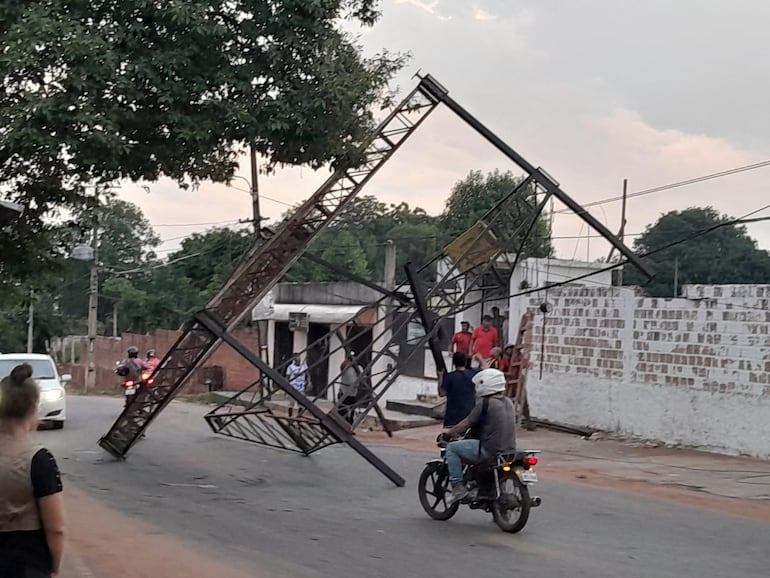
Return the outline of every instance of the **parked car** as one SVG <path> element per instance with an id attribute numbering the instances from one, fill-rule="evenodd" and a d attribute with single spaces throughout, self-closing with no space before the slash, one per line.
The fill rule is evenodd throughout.
<path id="1" fill-rule="evenodd" d="M 50 356 L 41 354 L 27 354 L 0 354 L 0 379 L 9 375 L 14 367 L 22 363 L 29 363 L 33 369 L 33 378 L 37 381 L 41 392 L 39 412 L 39 418 L 41 422 L 48 423 L 55 429 L 62 429 L 66 419 L 66 394 L 64 384 L 71 380 L 71 376 L 66 374 L 60 376 L 53 360 Z"/>

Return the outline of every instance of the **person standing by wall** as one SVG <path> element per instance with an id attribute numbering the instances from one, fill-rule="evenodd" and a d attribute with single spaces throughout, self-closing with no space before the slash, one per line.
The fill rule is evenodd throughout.
<path id="1" fill-rule="evenodd" d="M 485 359 L 489 358 L 492 350 L 498 343 L 498 334 L 496 329 L 492 325 L 492 317 L 486 314 L 482 320 L 482 324 L 473 330 L 470 348 L 473 359 L 483 362 Z"/>
<path id="2" fill-rule="evenodd" d="M 453 336 L 450 343 L 450 354 L 461 352 L 470 357 L 471 352 L 470 349 L 472 337 L 472 333 L 470 330 L 470 323 L 467 321 L 462 321 L 460 331 L 456 332 Z"/>
<path id="3" fill-rule="evenodd" d="M 349 352 L 345 360 L 341 363 L 340 387 L 338 413 L 345 418 L 348 423 L 352 426 L 354 421 L 355 411 L 354 409 L 364 373 L 353 352 Z"/>
<path id="4" fill-rule="evenodd" d="M 286 371 L 286 376 L 289 383 L 296 391 L 304 393 L 306 387 L 308 371 L 307 365 L 303 363 L 299 354 L 295 352 L 293 363 L 289 365 Z M 295 400 L 290 396 L 288 402 L 289 407 L 288 412 L 290 417 L 293 416 L 293 411 L 296 404 Z"/>
<path id="5" fill-rule="evenodd" d="M 32 367 L 25 363 L 14 368 L 10 375 L 0 380 L 0 577 L 39 578 L 57 576 L 61 566 L 65 537 L 64 514 L 61 477 L 55 460 L 49 451 L 32 443 L 28 434 L 37 428 L 38 403 L 40 395 L 38 385 L 32 378 Z"/>

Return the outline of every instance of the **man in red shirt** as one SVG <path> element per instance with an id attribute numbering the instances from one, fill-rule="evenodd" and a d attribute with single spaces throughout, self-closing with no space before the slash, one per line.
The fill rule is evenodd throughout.
<path id="1" fill-rule="evenodd" d="M 473 332 L 471 338 L 471 352 L 474 357 L 478 356 L 483 359 L 489 358 L 492 350 L 497 344 L 498 340 L 498 334 L 496 329 L 492 325 L 492 319 L 490 315 L 485 315 L 482 320 L 482 325 L 478 326 Z"/>
<path id="2" fill-rule="evenodd" d="M 470 323 L 467 321 L 461 321 L 461 330 L 454 334 L 450 343 L 450 354 L 461 352 L 470 358 L 470 347 L 472 338 L 472 334 L 470 330 Z"/>

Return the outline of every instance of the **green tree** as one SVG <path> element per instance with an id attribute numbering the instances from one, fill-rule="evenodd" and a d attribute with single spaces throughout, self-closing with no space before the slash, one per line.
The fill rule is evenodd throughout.
<path id="1" fill-rule="evenodd" d="M 445 235 L 444 242 L 449 242 L 470 228 L 521 183 L 523 179 L 515 176 L 510 172 L 502 173 L 497 170 L 485 175 L 480 171 L 471 171 L 467 177 L 454 185 L 442 216 L 442 228 Z M 539 219 L 530 236 L 525 240 L 523 232 L 514 236 L 514 241 L 508 249 L 515 252 L 521 248 L 523 256 L 545 257 L 552 254 L 549 226 L 545 220 Z M 529 187 L 520 196 L 518 202 L 511 206 L 499 227 L 503 228 L 505 234 L 510 235 L 528 221 L 534 209 L 536 202 L 534 191 Z"/>
<path id="2" fill-rule="evenodd" d="M 758 249 L 756 241 L 749 237 L 744 226 L 738 225 L 718 226 L 733 220 L 710 207 L 701 208 L 693 207 L 680 211 L 673 211 L 663 215 L 634 242 L 634 249 L 641 254 L 655 251 L 643 261 L 655 277 L 649 283 L 632 267 L 626 267 L 624 283 L 630 285 L 641 285 L 653 296 L 669 297 L 675 296 L 674 285 L 676 277 L 679 288 L 684 284 L 770 283 L 770 254 L 766 251 Z M 719 227 L 709 232 L 663 250 L 658 250 L 712 228 Z"/>
<path id="3" fill-rule="evenodd" d="M 369 277 L 368 264 L 366 255 L 359 241 L 350 231 L 342 230 L 337 233 L 334 244 L 331 245 L 322 252 L 321 257 L 327 261 L 348 270 L 355 275 L 365 277 Z M 324 280 L 348 280 L 345 276 L 333 272 L 329 272 Z"/>
<path id="4" fill-rule="evenodd" d="M 0 230 L 0 252 L 4 274 L 29 275 L 46 259 L 48 243 L 46 218 L 62 207 L 79 207 L 89 196 L 85 187 L 124 179 L 152 181 L 167 175 L 184 186 L 206 179 L 225 182 L 234 174 L 239 154 L 250 144 L 267 160 L 268 168 L 278 164 L 319 166 L 359 161 L 352 154 L 374 124 L 373 107 L 388 103 L 392 95 L 386 85 L 405 58 L 386 53 L 365 59 L 353 38 L 341 30 L 340 20 L 348 18 L 370 26 L 378 19 L 377 0 L 233 0 L 218 3 L 211 0 L 122 1 L 82 0 L 0 0 L 0 65 L 4 85 L 0 95 L 0 184 L 28 210 L 14 226 Z"/>
<path id="5" fill-rule="evenodd" d="M 412 208 L 406 203 L 388 205 L 379 201 L 373 196 L 362 196 L 353 200 L 311 246 L 309 250 L 321 256 L 328 255 L 327 261 L 344 268 L 348 258 L 344 251 L 335 248 L 350 245 L 340 240 L 343 233 L 348 240 L 352 234 L 356 246 L 364 251 L 366 277 L 372 280 L 382 282 L 384 274 L 385 248 L 387 240 L 393 240 L 397 247 L 398 261 L 397 279 L 403 279 L 402 266 L 409 259 L 418 267 L 426 263 L 436 254 L 437 220 L 418 207 Z M 307 260 L 300 260 L 293 268 L 287 277 L 288 281 L 321 281 L 342 280 L 342 276 Z M 353 261 L 360 264 L 356 257 Z"/>

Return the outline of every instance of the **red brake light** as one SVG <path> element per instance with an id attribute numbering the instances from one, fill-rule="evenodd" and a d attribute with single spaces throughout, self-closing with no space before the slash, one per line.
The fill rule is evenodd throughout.
<path id="1" fill-rule="evenodd" d="M 535 466 L 538 462 L 538 458 L 534 456 L 527 456 L 522 459 L 524 465 L 530 467 Z"/>
<path id="2" fill-rule="evenodd" d="M 154 378 L 148 378 L 146 381 L 148 385 L 152 385 L 154 381 Z"/>
<path id="3" fill-rule="evenodd" d="M 134 385 L 134 381 L 130 380 L 128 380 L 124 382 L 124 386 L 127 387 L 133 387 Z"/>

